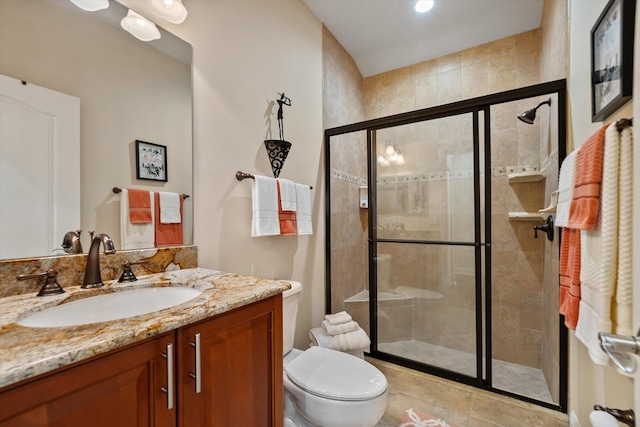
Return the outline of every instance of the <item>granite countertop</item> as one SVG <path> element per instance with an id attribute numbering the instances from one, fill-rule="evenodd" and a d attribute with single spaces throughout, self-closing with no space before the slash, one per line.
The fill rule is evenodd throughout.
<path id="1" fill-rule="evenodd" d="M 97 289 L 82 289 L 78 286 L 65 287 L 65 294 L 37 298 L 35 293 L 0 298 L 0 387 L 4 387 L 22 380 L 134 343 L 278 294 L 290 288 L 289 283 L 227 273 L 203 268 L 194 268 L 167 272 L 138 277 L 138 281 L 130 283 L 105 282 L 105 286 Z M 20 326 L 16 322 L 33 313 L 71 301 L 114 292 L 139 288 L 166 286 L 186 286 L 202 291 L 201 295 L 182 304 L 163 310 L 139 316 L 106 322 L 74 326 L 46 328 L 35 328 Z"/>

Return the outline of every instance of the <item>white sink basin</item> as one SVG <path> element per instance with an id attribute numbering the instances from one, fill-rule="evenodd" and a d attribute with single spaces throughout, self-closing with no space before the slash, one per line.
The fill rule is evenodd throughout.
<path id="1" fill-rule="evenodd" d="M 19 325 L 31 327 L 63 327 L 111 321 L 132 317 L 161 310 L 181 304 L 201 295 L 201 291 L 186 287 L 159 287 L 157 288 L 144 288 L 118 292 L 79 300 L 58 306 L 35 313 L 17 322 Z"/>

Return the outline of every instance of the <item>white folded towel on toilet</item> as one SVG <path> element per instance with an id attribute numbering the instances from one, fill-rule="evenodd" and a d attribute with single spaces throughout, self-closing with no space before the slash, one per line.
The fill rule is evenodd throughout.
<path id="1" fill-rule="evenodd" d="M 333 336 L 326 333 L 322 327 L 310 329 L 309 336 L 313 344 L 317 345 L 317 346 L 345 352 L 368 349 L 370 345 L 370 339 L 364 330 L 361 327 L 354 331 Z"/>
<path id="2" fill-rule="evenodd" d="M 330 324 L 326 319 L 322 323 L 322 327 L 327 334 L 332 336 L 346 333 L 354 331 L 359 328 L 359 324 L 353 320 L 348 322 L 334 325 Z"/>
<path id="3" fill-rule="evenodd" d="M 333 314 L 329 314 L 325 315 L 325 319 L 329 324 L 334 325 L 345 323 L 352 321 L 352 317 L 345 311 L 344 311 Z"/>

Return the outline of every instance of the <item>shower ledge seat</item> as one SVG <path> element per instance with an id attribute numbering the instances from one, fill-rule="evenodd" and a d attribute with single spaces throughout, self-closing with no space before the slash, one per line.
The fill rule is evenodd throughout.
<path id="1" fill-rule="evenodd" d="M 544 180 L 546 176 L 542 172 L 538 171 L 532 171 L 530 172 L 520 172 L 516 173 L 508 174 L 508 179 L 509 183 L 538 182 Z"/>

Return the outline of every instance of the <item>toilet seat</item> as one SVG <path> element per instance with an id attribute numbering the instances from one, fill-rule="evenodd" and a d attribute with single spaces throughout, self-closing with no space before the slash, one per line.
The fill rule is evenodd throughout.
<path id="1" fill-rule="evenodd" d="M 387 389 L 387 382 L 385 377 L 377 368 L 361 359 L 345 353 L 320 347 L 311 347 L 285 366 L 285 372 L 290 380 L 298 387 L 309 393 L 328 399 L 346 401 L 360 401 L 373 399 L 383 394 Z"/>

